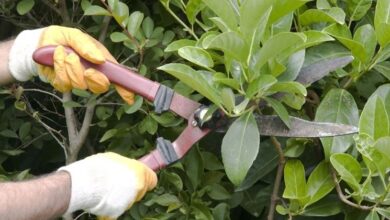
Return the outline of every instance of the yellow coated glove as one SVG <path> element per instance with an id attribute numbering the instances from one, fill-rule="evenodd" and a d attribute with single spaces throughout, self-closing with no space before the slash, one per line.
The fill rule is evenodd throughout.
<path id="1" fill-rule="evenodd" d="M 146 192 L 154 188 L 157 183 L 157 176 L 152 170 L 139 161 L 127 158 L 111 152 L 94 155 L 59 169 L 64 170 L 70 173 L 72 186 L 71 193 L 71 198 L 67 213 L 71 213 L 77 210 L 84 210 L 95 215 L 102 216 L 101 219 L 115 219 L 132 206 L 134 202 L 139 201 L 144 196 Z"/>
<path id="2" fill-rule="evenodd" d="M 97 94 L 106 92 L 109 88 L 110 83 L 106 76 L 93 68 L 85 69 L 81 63 L 79 56 L 93 63 L 98 64 L 104 63 L 107 60 L 117 63 L 115 59 L 102 44 L 90 36 L 77 29 L 58 26 L 50 26 L 45 28 L 40 29 L 23 31 L 18 35 L 10 52 L 9 63 L 10 70 L 15 79 L 22 81 L 28 80 L 33 75 L 35 71 L 53 85 L 54 88 L 61 92 L 67 92 L 74 88 L 83 89 L 88 89 L 92 92 Z M 32 53 L 35 49 L 50 45 L 57 45 L 54 55 L 54 68 L 37 64 L 37 68 L 31 65 L 32 59 Z M 131 105 L 134 101 L 134 94 L 121 87 L 116 86 L 118 92 L 125 101 Z M 77 54 L 67 54 L 62 46 L 67 46 L 75 50 Z"/>

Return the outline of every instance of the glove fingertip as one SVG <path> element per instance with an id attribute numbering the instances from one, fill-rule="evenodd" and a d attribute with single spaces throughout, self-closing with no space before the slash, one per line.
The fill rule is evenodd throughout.
<path id="1" fill-rule="evenodd" d="M 104 93 L 104 92 L 108 91 L 110 83 L 106 76 L 100 72 L 94 69 L 90 68 L 86 70 L 85 70 L 84 74 L 85 80 L 90 91 L 96 94 Z"/>

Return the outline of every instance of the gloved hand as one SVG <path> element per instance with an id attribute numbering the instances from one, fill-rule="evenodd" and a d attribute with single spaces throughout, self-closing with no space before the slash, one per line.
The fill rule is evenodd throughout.
<path id="1" fill-rule="evenodd" d="M 154 188 L 157 183 L 157 176 L 151 169 L 136 160 L 130 159 L 111 152 L 94 155 L 59 169 L 69 172 L 71 177 L 71 197 L 67 213 L 73 212 L 77 210 L 83 210 L 96 215 L 106 217 L 110 219 L 114 219 L 121 215 L 125 210 L 131 207 L 133 203 L 140 200 L 146 192 Z"/>
<path id="2" fill-rule="evenodd" d="M 117 62 L 115 59 L 104 46 L 93 38 L 77 29 L 58 26 L 50 26 L 45 28 L 33 30 L 27 30 L 20 33 L 15 40 L 9 56 L 9 69 L 14 78 L 20 81 L 24 81 L 28 80 L 33 76 L 38 74 L 43 78 L 52 84 L 54 88 L 61 92 L 69 92 L 72 88 L 87 89 L 94 93 L 102 93 L 107 91 L 109 87 L 109 80 L 100 72 L 91 68 L 85 70 L 79 59 L 78 55 L 93 63 L 100 64 L 108 60 L 113 62 Z M 59 45 L 56 49 L 54 55 L 54 68 L 35 64 L 32 58 L 32 54 L 37 48 L 50 45 Z M 116 86 L 118 92 L 125 101 L 131 105 L 134 101 L 134 94 L 126 90 L 119 86 Z M 67 54 L 61 46 L 68 46 L 74 49 L 78 54 Z"/>

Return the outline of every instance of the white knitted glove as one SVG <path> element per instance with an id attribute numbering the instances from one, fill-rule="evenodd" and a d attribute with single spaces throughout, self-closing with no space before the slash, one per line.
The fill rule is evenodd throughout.
<path id="1" fill-rule="evenodd" d="M 124 212 L 135 202 L 140 200 L 148 190 L 153 189 L 157 183 L 157 176 L 151 169 L 136 160 L 130 159 L 111 152 L 94 155 L 59 169 L 69 172 L 71 177 L 71 197 L 68 209 L 65 213 L 71 213 L 77 210 L 84 210 L 95 215 L 108 217 L 114 220 Z"/>

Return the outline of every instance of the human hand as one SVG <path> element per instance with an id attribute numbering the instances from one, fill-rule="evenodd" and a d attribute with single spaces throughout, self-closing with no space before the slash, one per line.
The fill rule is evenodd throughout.
<path id="1" fill-rule="evenodd" d="M 83 89 L 88 89 L 94 93 L 101 93 L 106 92 L 109 88 L 110 83 L 106 76 L 93 68 L 85 69 L 81 63 L 79 56 L 95 64 L 100 64 L 108 60 L 116 63 L 116 60 L 102 44 L 90 36 L 77 29 L 58 26 L 50 26 L 45 28 L 27 31 L 23 31 L 15 40 L 14 46 L 11 50 L 9 66 L 12 74 L 18 81 L 25 81 L 29 79 L 37 73 L 51 84 L 55 88 L 61 92 L 67 92 L 74 88 Z M 54 60 L 54 67 L 43 66 L 32 62 L 32 54 L 35 49 L 49 45 L 57 45 L 53 58 Z M 117 91 L 126 102 L 130 104 L 134 103 L 134 94 L 119 86 L 116 86 Z M 77 54 L 73 53 L 67 54 L 62 46 L 67 46 L 75 50 Z"/>
<path id="2" fill-rule="evenodd" d="M 134 204 L 133 203 L 142 199 L 146 192 L 154 188 L 157 183 L 157 176 L 152 170 L 137 160 L 130 159 L 111 152 L 94 155 L 59 169 L 69 172 L 71 179 L 71 197 L 67 213 L 70 213 L 81 209 L 96 215 L 107 217 L 103 219 L 115 219 Z"/>

